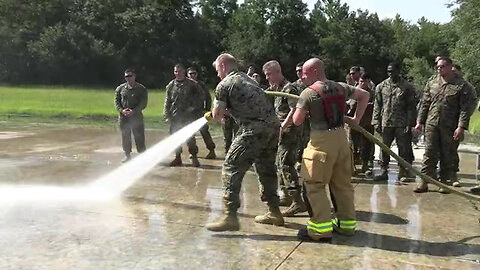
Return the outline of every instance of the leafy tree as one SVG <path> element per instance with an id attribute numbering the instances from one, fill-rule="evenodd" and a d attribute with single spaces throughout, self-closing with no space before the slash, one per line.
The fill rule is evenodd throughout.
<path id="1" fill-rule="evenodd" d="M 452 22 L 456 29 L 459 37 L 452 54 L 454 61 L 460 65 L 463 73 L 467 80 L 469 80 L 476 88 L 478 92 L 480 88 L 480 64 L 477 57 L 480 55 L 480 33 L 478 29 L 480 29 L 480 18 L 478 15 L 480 11 L 480 0 L 457 0 L 456 3 L 458 6 L 453 13 L 453 22 Z"/>

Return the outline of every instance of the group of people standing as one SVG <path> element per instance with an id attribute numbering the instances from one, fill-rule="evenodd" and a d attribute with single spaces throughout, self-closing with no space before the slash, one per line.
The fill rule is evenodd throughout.
<path id="1" fill-rule="evenodd" d="M 316 241 L 331 241 L 333 231 L 346 235 L 353 235 L 356 228 L 354 190 L 351 181 L 354 165 L 354 161 L 343 119 L 347 117 L 373 134 L 374 130 L 381 134 L 383 142 L 389 146 L 396 139 L 400 156 L 411 164 L 414 159 L 411 143 L 413 129 L 419 131 L 425 125 L 426 148 L 422 172 L 436 178 L 436 166 L 440 159 L 440 180 L 446 182 L 454 181 L 458 164 L 457 148 L 475 106 L 476 96 L 475 89 L 452 69 L 450 58 L 442 57 L 436 61 L 437 74 L 429 80 L 425 89 L 418 114 L 416 108 L 419 98 L 413 86 L 400 76 L 400 67 L 394 63 L 387 66 L 388 78 L 375 87 L 368 74 L 354 66 L 349 72 L 350 83 L 336 82 L 327 79 L 323 62 L 316 57 L 296 66 L 298 80 L 292 83 L 285 79 L 279 62 L 274 60 L 265 63 L 262 69 L 269 84 L 268 91 L 280 92 L 297 95 L 299 99 L 280 96 L 270 99 L 257 81 L 240 70 L 237 59 L 232 55 L 225 53 L 218 56 L 213 64 L 221 81 L 216 88 L 212 114 L 214 120 L 223 124 L 225 138 L 225 160 L 222 167 L 222 180 L 224 192 L 224 215 L 218 221 L 205 225 L 209 231 L 234 231 L 240 228 L 237 213 L 240 203 L 240 190 L 244 175 L 253 165 L 261 186 L 259 197 L 269 205 L 267 213 L 255 217 L 255 222 L 265 224 L 284 225 L 284 218 L 308 211 L 311 220 L 298 233 L 298 238 Z M 211 100 L 209 92 L 202 82 L 198 81 L 195 69 L 189 67 L 187 79 L 183 65 L 175 65 L 174 70 L 175 79 L 167 85 L 164 113 L 165 119 L 169 121 L 171 133 L 200 117 L 202 113 L 211 109 Z M 131 147 L 130 132 L 133 132 L 139 153 L 145 149 L 141 111 L 147 104 L 146 88 L 135 82 L 134 70 L 125 70 L 126 83 L 119 86 L 116 91 L 116 105 L 119 112 L 123 146 L 127 161 L 130 157 Z M 354 153 L 360 153 L 363 172 L 373 169 L 373 144 L 358 134 L 352 133 Z M 206 124 L 201 132 L 209 151 L 207 158 L 216 158 L 215 147 Z M 381 173 L 373 178 L 380 181 L 388 179 L 389 154 L 383 152 L 381 160 Z M 193 165 L 199 167 L 197 147 L 193 136 L 187 143 Z M 171 166 L 181 166 L 181 148 L 178 149 Z M 398 181 L 408 181 L 409 173 L 401 167 Z M 422 182 L 415 192 L 428 192 L 427 184 Z M 332 214 L 326 188 L 328 185 L 334 209 Z M 300 172 L 296 166 L 297 160 L 301 162 Z M 289 206 L 283 212 L 280 206 Z M 277 190 L 280 184 L 280 197 Z"/>
<path id="2" fill-rule="evenodd" d="M 210 92 L 203 81 L 198 80 L 198 72 L 194 67 L 190 67 L 186 70 L 183 65 L 179 64 L 174 66 L 173 73 L 175 77 L 166 87 L 166 94 L 163 115 L 164 113 L 164 120 L 168 122 L 170 134 L 174 133 L 183 127 L 203 116 L 204 113 L 211 110 L 212 101 Z M 119 120 L 122 137 L 122 145 L 125 157 L 121 162 L 125 162 L 131 159 L 132 145 L 131 137 L 134 137 L 138 153 L 145 151 L 145 143 L 144 126 L 142 110 L 146 108 L 148 100 L 147 88 L 136 81 L 136 75 L 134 69 L 127 69 L 124 73 L 126 82 L 117 87 L 115 94 L 115 104 L 116 108 L 119 112 Z M 215 150 L 216 146 L 210 134 L 208 125 L 204 125 L 200 130 L 203 139 L 209 152 L 205 158 L 208 159 L 215 159 L 216 155 Z M 188 149 L 193 166 L 199 167 L 200 165 L 197 155 L 198 149 L 194 136 L 187 140 Z M 175 159 L 170 162 L 170 166 L 182 166 L 182 161 L 181 157 L 182 149 L 180 146 L 176 151 Z"/>
<path id="3" fill-rule="evenodd" d="M 372 115 L 366 112 L 361 122 L 362 126 L 371 133 L 375 130 L 381 136 L 383 143 L 389 147 L 396 141 L 399 156 L 412 165 L 415 158 L 412 147 L 412 139 L 415 133 L 425 132 L 425 150 L 421 172 L 448 185 L 459 187 L 460 183 L 457 174 L 459 167 L 458 146 L 464 135 L 464 131 L 468 129 L 470 118 L 474 111 L 477 103 L 477 96 L 475 88 L 469 83 L 463 79 L 459 70 L 448 57 L 438 56 L 435 60 L 435 73 L 428 81 L 423 91 L 416 91 L 414 86 L 401 76 L 399 64 L 390 63 L 387 68 L 388 78 L 381 82 L 376 88 L 365 85 L 364 80 L 370 77 L 364 73 L 360 73 L 360 68 L 353 66 L 346 80 L 351 84 L 370 91 L 372 97 L 368 105 L 372 110 Z M 351 136 L 353 145 L 354 160 L 358 160 L 358 149 L 361 149 L 362 171 L 367 172 L 373 167 L 373 153 L 371 141 L 358 139 L 362 135 L 352 132 Z M 391 158 L 386 152 L 382 152 L 380 156 L 381 173 L 375 176 L 373 180 L 382 181 L 388 180 L 388 166 Z M 397 179 L 398 183 L 415 181 L 415 176 L 404 168 L 400 167 Z M 419 185 L 414 191 L 419 193 L 428 192 L 428 184 L 422 180 Z M 440 168 L 439 178 L 437 176 L 437 166 L 439 162 Z M 447 189 L 440 188 L 440 193 L 448 193 Z"/>

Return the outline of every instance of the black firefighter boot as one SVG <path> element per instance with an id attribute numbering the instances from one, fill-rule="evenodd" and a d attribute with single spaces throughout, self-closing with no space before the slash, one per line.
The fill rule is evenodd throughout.
<path id="1" fill-rule="evenodd" d="M 180 154 L 176 154 L 176 155 L 175 159 L 170 162 L 169 165 L 171 167 L 183 166 L 182 165 L 182 161 L 181 156 Z"/>
<path id="2" fill-rule="evenodd" d="M 291 196 L 293 201 L 289 208 L 288 208 L 284 211 L 282 211 L 282 215 L 285 217 L 292 217 L 299 213 L 301 213 L 307 211 L 307 208 L 301 196 L 301 192 L 300 188 L 299 188 L 292 190 L 288 190 L 288 194 Z"/>
<path id="3" fill-rule="evenodd" d="M 377 175 L 374 177 L 374 181 L 388 181 L 388 172 L 387 168 L 382 168 L 381 174 Z"/>
<path id="4" fill-rule="evenodd" d="M 238 218 L 236 213 L 228 212 L 226 212 L 224 216 L 219 219 L 218 221 L 207 224 L 206 225 L 207 230 L 216 232 L 229 231 L 238 231 L 240 228 Z"/>

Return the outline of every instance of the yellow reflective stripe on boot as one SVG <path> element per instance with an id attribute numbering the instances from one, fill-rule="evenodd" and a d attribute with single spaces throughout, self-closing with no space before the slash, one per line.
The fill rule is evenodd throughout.
<path id="1" fill-rule="evenodd" d="M 332 224 L 342 229 L 355 230 L 357 226 L 357 224 L 356 220 L 340 220 L 340 227 L 339 225 L 339 221 L 337 218 L 333 219 L 332 220 Z"/>
<path id="2" fill-rule="evenodd" d="M 332 222 L 319 223 L 315 223 L 310 221 L 309 220 L 307 228 L 319 233 L 323 233 L 332 232 L 333 230 Z"/>

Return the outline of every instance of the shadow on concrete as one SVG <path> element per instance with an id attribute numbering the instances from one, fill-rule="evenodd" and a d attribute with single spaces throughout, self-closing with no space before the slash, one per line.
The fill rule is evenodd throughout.
<path id="1" fill-rule="evenodd" d="M 480 254 L 480 245 L 464 243 L 475 238 L 479 238 L 480 236 L 471 237 L 454 242 L 447 242 L 439 243 L 420 240 L 415 240 L 388 235 L 384 235 L 358 230 L 354 237 L 348 237 L 337 235 L 334 236 L 332 244 L 359 247 L 367 247 L 384 250 L 397 252 L 419 254 L 445 257 L 449 256 L 453 257 L 471 254 Z"/>
<path id="2" fill-rule="evenodd" d="M 409 223 L 409 220 L 392 214 L 380 213 L 375 213 L 363 211 L 357 211 L 359 210 L 356 211 L 357 215 L 357 221 L 371 222 L 388 224 L 397 225 L 405 225 Z"/>
<path id="3" fill-rule="evenodd" d="M 160 167 L 173 168 L 183 168 L 181 167 L 190 168 L 196 168 L 191 163 L 183 162 L 182 166 L 172 167 L 169 166 L 169 162 L 161 162 L 156 165 Z M 222 170 L 222 166 L 200 163 L 200 167 L 198 167 L 198 169 L 213 170 Z"/>
<path id="4" fill-rule="evenodd" d="M 212 237 L 230 239 L 247 239 L 259 241 L 293 241 L 297 242 L 301 241 L 295 236 L 287 235 L 282 235 L 260 234 L 212 234 Z"/>
<path id="5" fill-rule="evenodd" d="M 188 204 L 184 203 L 174 202 L 158 199 L 159 200 L 153 199 L 149 199 L 141 197 L 129 196 L 125 197 L 126 200 L 138 203 L 142 203 L 152 205 L 163 205 L 175 208 L 180 208 L 184 209 L 201 211 L 206 212 L 218 212 L 222 214 L 223 210 L 216 209 L 213 209 L 208 206 L 200 205 Z M 253 215 L 244 213 L 238 213 L 238 216 L 252 218 L 253 218 L 257 215 Z"/>

